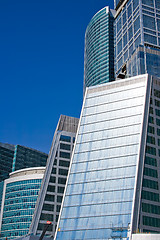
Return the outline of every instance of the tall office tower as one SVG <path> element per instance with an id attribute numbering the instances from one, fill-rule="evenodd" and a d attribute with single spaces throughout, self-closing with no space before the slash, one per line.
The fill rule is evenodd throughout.
<path id="1" fill-rule="evenodd" d="M 115 20 L 115 34 L 114 32 L 115 40 L 115 72 L 116 77 L 125 77 L 125 74 L 132 76 L 147 73 L 159 77 L 160 75 L 160 11 L 160 0 L 115 0 L 115 7 L 116 11 Z"/>
<path id="2" fill-rule="evenodd" d="M 63 195 L 69 168 L 71 156 L 73 148 L 78 125 L 79 119 L 62 115 L 61 115 L 54 135 L 52 144 L 48 159 L 45 173 L 40 192 L 36 206 L 36 208 L 32 222 L 29 232 L 35 235 L 41 234 L 45 226 L 47 221 L 51 221 L 52 223 L 47 230 L 46 235 L 50 235 L 54 236 L 57 223 Z"/>
<path id="3" fill-rule="evenodd" d="M 33 168 L 29 168 L 20 170 L 10 173 L 10 178 L 5 180 L 4 183 L 2 203 L 0 219 L 0 231 L 1 229 L 0 238 L 1 240 L 10 239 L 14 239 L 27 234 L 31 223 L 39 191 L 41 184 L 42 179 L 44 175 L 45 167 L 37 167 Z"/>
<path id="4" fill-rule="evenodd" d="M 9 177 L 9 173 L 20 169 L 32 167 L 46 166 L 47 159 L 48 155 L 45 153 L 26 147 L 19 145 L 15 145 L 3 143 L 0 143 L 0 182 L 8 178 Z"/>
<path id="5" fill-rule="evenodd" d="M 160 165 L 159 161 L 160 151 L 160 80 L 156 79 L 146 74 L 97 86 L 87 88 L 81 114 L 71 165 L 63 202 L 63 207 L 60 213 L 60 220 L 58 224 L 56 235 L 56 240 L 103 239 L 131 239 L 133 233 L 137 231 L 160 231 L 160 200 L 159 196 L 160 190 L 160 174 L 159 169 Z"/>
<path id="6" fill-rule="evenodd" d="M 46 164 L 48 156 L 47 154 L 36 150 L 31 148 L 26 147 L 19 145 L 15 145 L 15 149 L 14 156 L 13 160 L 12 171 L 14 171 L 25 168 L 34 167 L 46 166 Z"/>
<path id="7" fill-rule="evenodd" d="M 84 94 L 85 92 L 86 87 L 104 83 L 115 80 L 114 79 L 114 43 L 113 38 L 114 40 L 113 32 L 114 10 L 110 10 L 108 6 L 104 8 L 94 15 L 87 27 L 85 35 L 85 49 L 84 72 Z"/>
<path id="8" fill-rule="evenodd" d="M 0 143 L 0 210 L 1 208 L 1 204 L 3 188 L 3 184 L 5 179 L 9 178 L 9 173 L 10 173 L 17 170 L 25 168 L 34 167 L 46 166 L 47 159 L 48 155 L 45 153 L 26 147 L 19 145 L 15 145 L 4 143 Z"/>

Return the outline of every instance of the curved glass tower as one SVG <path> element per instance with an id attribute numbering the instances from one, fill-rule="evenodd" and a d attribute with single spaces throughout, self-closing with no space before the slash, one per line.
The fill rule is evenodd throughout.
<path id="1" fill-rule="evenodd" d="M 114 14 L 114 10 L 110 10 L 109 7 L 102 8 L 99 12 L 94 15 L 87 27 L 85 35 L 85 47 L 84 70 L 84 93 L 86 87 L 92 86 L 108 82 L 114 80 L 114 51 L 113 28 L 113 23 L 114 19 L 113 14 Z"/>
<path id="2" fill-rule="evenodd" d="M 0 219 L 1 240 L 8 239 L 13 239 L 27 234 L 31 223 L 39 191 L 41 186 L 41 182 L 44 175 L 45 167 L 36 167 L 32 168 L 28 168 L 16 171 L 10 174 L 10 178 L 5 180 L 4 183 L 2 202 L 1 212 Z"/>

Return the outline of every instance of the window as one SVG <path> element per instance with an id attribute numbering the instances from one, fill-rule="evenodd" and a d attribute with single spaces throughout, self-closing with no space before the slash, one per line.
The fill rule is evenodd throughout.
<path id="1" fill-rule="evenodd" d="M 55 199 L 54 195 L 52 195 L 46 194 L 45 201 L 49 201 L 54 202 L 54 197 Z"/>
<path id="2" fill-rule="evenodd" d="M 59 169 L 59 175 L 62 175 L 67 176 L 68 174 L 68 170 L 64 169 Z"/>
<path id="3" fill-rule="evenodd" d="M 56 174 L 56 168 L 52 168 L 52 174 Z"/>
<path id="4" fill-rule="evenodd" d="M 156 214 L 160 214 L 160 206 L 152 205 L 153 204 L 142 203 L 142 211 L 144 212 Z"/>
<path id="5" fill-rule="evenodd" d="M 59 212 L 60 212 L 61 205 L 57 205 L 56 207 L 56 211 Z"/>
<path id="6" fill-rule="evenodd" d="M 47 191 L 51 192 L 55 192 L 55 186 L 48 185 Z"/>
<path id="7" fill-rule="evenodd" d="M 153 108 L 151 106 L 149 109 L 149 113 L 152 114 L 153 114 Z"/>
<path id="8" fill-rule="evenodd" d="M 68 144 L 60 143 L 60 149 L 69 150 L 70 150 L 70 145 Z"/>
<path id="9" fill-rule="evenodd" d="M 60 138 L 61 141 L 70 142 L 71 142 L 71 137 L 69 136 L 61 135 Z"/>
<path id="10" fill-rule="evenodd" d="M 138 15 L 138 18 L 135 20 L 134 25 L 134 35 L 140 28 L 140 20 Z"/>
<path id="11" fill-rule="evenodd" d="M 59 160 L 59 166 L 69 167 L 70 163 L 69 161 Z"/>
<path id="12" fill-rule="evenodd" d="M 49 182 L 54 183 L 56 182 L 56 177 L 51 176 Z"/>
<path id="13" fill-rule="evenodd" d="M 64 191 L 64 187 L 58 187 L 58 193 L 63 193 Z"/>
<path id="14" fill-rule="evenodd" d="M 154 118 L 151 116 L 149 116 L 149 123 L 155 124 L 154 123 Z"/>
<path id="15" fill-rule="evenodd" d="M 159 202 L 159 194 L 155 193 L 142 190 L 142 199 L 144 199 L 152 201 Z"/>
<path id="16" fill-rule="evenodd" d="M 43 220 L 49 221 L 53 221 L 53 215 L 49 214 L 41 213 L 41 215 L 40 219 Z"/>
<path id="17" fill-rule="evenodd" d="M 156 115 L 159 116 L 160 116 L 160 110 L 159 109 L 155 109 Z"/>
<path id="18" fill-rule="evenodd" d="M 122 39 L 118 42 L 117 47 L 117 56 L 122 50 Z"/>
<path id="19" fill-rule="evenodd" d="M 70 159 L 70 153 L 66 152 L 64 152 L 60 151 L 60 156 L 61 158 L 65 158 Z"/>
<path id="20" fill-rule="evenodd" d="M 156 148 L 148 146 L 146 146 L 146 153 L 153 155 L 156 155 Z"/>
<path id="21" fill-rule="evenodd" d="M 160 136 L 160 129 L 157 128 L 157 135 Z"/>
<path id="22" fill-rule="evenodd" d="M 54 165 L 57 165 L 57 159 L 54 159 Z"/>
<path id="23" fill-rule="evenodd" d="M 156 181 L 151 180 L 147 179 L 143 179 L 143 187 L 145 187 L 158 190 L 158 182 Z"/>
<path id="24" fill-rule="evenodd" d="M 127 32 L 126 32 L 123 37 L 123 47 L 125 47 L 127 43 Z"/>
<path id="25" fill-rule="evenodd" d="M 123 26 L 126 22 L 126 10 L 123 14 L 122 19 L 123 17 Z"/>
<path id="26" fill-rule="evenodd" d="M 153 30 L 156 30 L 155 25 L 155 19 L 153 17 L 146 15 L 143 14 L 143 21 L 144 27 L 149 28 Z"/>
<path id="27" fill-rule="evenodd" d="M 160 219 L 146 216 L 143 216 L 143 224 L 147 226 L 160 227 Z"/>
<path id="28" fill-rule="evenodd" d="M 43 230 L 45 225 L 44 223 L 39 223 L 38 226 L 38 230 Z M 49 225 L 47 229 L 47 231 L 52 231 L 52 225 Z"/>
<path id="29" fill-rule="evenodd" d="M 157 166 L 157 160 L 153 158 L 146 156 L 145 159 L 145 164 L 152 165 L 153 166 Z"/>
<path id="30" fill-rule="evenodd" d="M 160 101 L 159 101 L 155 99 L 155 105 L 158 107 L 160 107 Z"/>
<path id="31" fill-rule="evenodd" d="M 57 202 L 61 203 L 63 198 L 62 196 L 57 196 Z"/>
<path id="32" fill-rule="evenodd" d="M 156 119 L 156 123 L 159 127 L 160 125 L 160 119 Z"/>
<path id="33" fill-rule="evenodd" d="M 65 184 L 66 182 L 66 178 L 60 178 L 59 176 L 58 181 L 58 183 L 61 184 Z"/>
<path id="34" fill-rule="evenodd" d="M 117 34 L 121 29 L 121 18 L 120 18 L 117 23 Z"/>
<path id="35" fill-rule="evenodd" d="M 133 36 L 132 24 L 131 26 L 128 30 L 129 42 Z"/>
<path id="36" fill-rule="evenodd" d="M 144 170 L 144 175 L 152 177 L 157 178 L 158 176 L 157 170 L 152 169 L 145 167 Z"/>
<path id="37" fill-rule="evenodd" d="M 147 136 L 147 143 L 155 144 L 155 138 L 151 136 Z"/>
<path id="38" fill-rule="evenodd" d="M 54 205 L 44 203 L 46 204 L 43 205 L 43 209 L 42 210 L 50 211 L 54 211 Z"/>
<path id="39" fill-rule="evenodd" d="M 157 96 L 155 97 L 160 98 L 160 91 L 155 89 L 154 90 L 154 96 Z"/>

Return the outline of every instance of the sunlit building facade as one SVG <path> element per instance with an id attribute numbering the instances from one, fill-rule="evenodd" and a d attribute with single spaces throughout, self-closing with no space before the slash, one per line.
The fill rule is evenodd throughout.
<path id="1" fill-rule="evenodd" d="M 140 231 L 145 232 L 160 232 L 160 217 L 159 213 L 160 207 L 159 189 L 160 175 L 159 176 L 160 137 L 160 80 L 146 74 L 130 78 L 123 80 L 87 88 L 82 109 L 72 162 L 66 190 L 57 231 L 56 240 L 101 239 L 132 239 L 132 233 Z"/>
<path id="2" fill-rule="evenodd" d="M 31 226 L 29 232 L 31 234 L 39 236 L 42 232 L 47 221 L 51 221 L 52 223 L 48 228 L 45 235 L 54 237 L 55 231 L 57 224 L 62 201 L 65 187 L 68 174 L 68 170 L 69 168 L 77 130 L 79 119 L 77 118 L 61 115 L 54 135 L 52 144 L 48 159 L 45 173 L 40 192 L 38 198 L 34 215 Z"/>
<path id="3" fill-rule="evenodd" d="M 133 76 L 146 73 L 159 77 L 160 75 L 160 11 L 160 4 L 159 0 L 123 0 L 121 1 L 115 1 L 115 8 L 116 10 L 114 28 L 115 52 L 115 74 L 117 79 L 123 72 L 124 75 Z"/>
<path id="4" fill-rule="evenodd" d="M 86 87 L 93 86 L 104 83 L 115 80 L 114 79 L 114 43 L 113 38 L 114 40 L 113 30 L 114 14 L 114 10 L 110 10 L 109 7 L 105 7 L 95 14 L 88 25 L 86 30 L 85 37 L 85 49 L 84 72 L 84 93 Z"/>

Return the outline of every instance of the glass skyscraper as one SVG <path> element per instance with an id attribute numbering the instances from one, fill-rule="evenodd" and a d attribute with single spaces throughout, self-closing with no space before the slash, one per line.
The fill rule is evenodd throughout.
<path id="1" fill-rule="evenodd" d="M 102 8 L 99 12 L 94 15 L 87 27 L 85 35 L 85 49 L 84 72 L 84 94 L 85 92 L 85 88 L 89 86 L 93 86 L 115 80 L 114 79 L 114 45 L 113 38 L 114 38 L 113 34 L 114 10 L 110 10 L 109 7 Z"/>
<path id="2" fill-rule="evenodd" d="M 116 78 L 122 73 L 126 74 L 129 76 L 135 76 L 141 74 L 148 73 L 155 76 L 160 77 L 160 0 L 123 0 L 121 1 L 115 1 L 115 7 L 116 11 L 114 27 L 115 53 L 115 72 Z"/>
<path id="3" fill-rule="evenodd" d="M 4 143 L 0 143 L 0 210 L 1 208 L 2 198 L 4 187 L 4 181 L 9 178 L 10 173 L 26 168 L 35 167 L 41 167 L 41 166 L 45 167 L 46 165 L 48 155 L 45 153 L 26 147 L 19 145 L 15 145 Z M 4 232 L 7 231 L 7 227 L 8 225 L 6 223 Z M 26 231 L 20 231 L 24 233 L 25 233 L 29 230 L 24 230 Z M 34 210 L 32 208 L 32 216 Z M 19 236 L 21 235 L 16 235 Z M 8 228 L 9 231 L 9 227 Z"/>
<path id="4" fill-rule="evenodd" d="M 79 121 L 79 119 L 67 116 L 61 115 L 53 139 L 52 145 L 46 167 L 46 169 L 40 192 L 38 198 L 34 215 L 30 229 L 30 234 L 39 235 L 41 234 L 47 221 L 51 221 L 52 223 L 47 230 L 46 236 L 50 236 L 54 237 L 55 231 L 57 224 L 63 196 L 67 178 L 68 172 L 69 167 L 76 134 Z"/>
<path id="5" fill-rule="evenodd" d="M 10 144 L 0 143 L 0 182 L 8 178 L 9 177 L 9 173 L 12 172 L 12 167 L 14 155 L 15 146 Z"/>
<path id="6" fill-rule="evenodd" d="M 70 172 L 59 223 L 57 230 L 57 240 L 101 239 L 131 239 L 132 234 L 138 231 L 147 232 L 160 232 L 160 199 L 159 193 L 160 185 L 159 181 L 160 177 L 159 171 L 160 141 L 159 133 L 160 129 L 160 80 L 146 74 L 93 87 L 87 88 L 80 119 L 80 123 L 76 140 Z"/>
<path id="7" fill-rule="evenodd" d="M 0 143 L 0 182 L 8 178 L 10 173 L 14 171 L 19 170 L 25 168 L 33 167 L 46 166 L 47 159 L 48 155 L 45 153 L 38 151 L 34 149 L 19 145 L 15 145 L 4 143 Z"/>
<path id="8" fill-rule="evenodd" d="M 44 175 L 45 167 L 37 167 L 35 168 L 31 168 L 14 171 L 14 172 L 10 174 L 10 178 L 4 181 L 3 195 L 2 202 L 0 220 L 0 240 L 10 239 L 14 239 L 27 234 L 31 223 L 38 195 L 41 186 L 41 182 Z"/>

